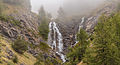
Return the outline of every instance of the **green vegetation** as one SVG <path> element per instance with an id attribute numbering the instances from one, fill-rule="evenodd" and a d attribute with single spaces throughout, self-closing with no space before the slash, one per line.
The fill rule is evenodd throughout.
<path id="1" fill-rule="evenodd" d="M 60 61 L 59 59 L 46 56 L 45 55 L 40 53 L 39 56 L 37 56 L 38 61 L 33 65 L 62 65 L 61 59 Z"/>
<path id="2" fill-rule="evenodd" d="M 14 63 L 18 63 L 18 57 L 15 55 L 12 60 L 13 60 Z"/>
<path id="3" fill-rule="evenodd" d="M 86 56 L 86 60 L 85 62 L 89 65 L 120 65 L 120 54 L 119 56 L 120 52 L 119 49 L 120 51 L 120 21 L 119 16 L 120 18 L 120 13 L 115 14 L 114 16 L 110 17 L 102 16 L 100 19 L 100 24 L 99 22 L 95 29 L 95 32 L 93 36 L 94 36 L 94 41 L 93 39 L 94 48 L 92 49 L 95 49 L 93 53 L 91 49 L 91 51 L 87 51 L 87 54 L 84 56 Z M 89 55 L 90 52 L 91 54 L 91 52 L 95 55 Z"/>
<path id="4" fill-rule="evenodd" d="M 81 62 L 82 61 L 88 65 L 120 65 L 120 12 L 118 13 L 116 13 L 111 16 L 108 17 L 103 15 L 103 16 L 100 17 L 99 22 L 95 28 L 95 29 L 94 33 L 89 37 L 91 38 L 88 38 L 85 32 L 81 29 L 80 34 L 78 32 L 77 37 L 77 38 L 79 41 L 79 43 L 75 46 L 72 48 L 70 48 L 70 53 L 67 54 L 68 62 L 65 63 L 65 65 L 75 65 Z"/>
<path id="5" fill-rule="evenodd" d="M 41 42 L 39 46 L 40 49 L 45 52 L 49 52 L 50 46 L 49 48 L 48 44 Z"/>
<path id="6" fill-rule="evenodd" d="M 15 17 L 3 15 L 0 15 L 0 20 L 7 22 L 9 22 L 14 25 L 17 26 L 19 26 L 21 24 L 20 21 L 19 21 L 15 19 L 13 18 Z"/>
<path id="7" fill-rule="evenodd" d="M 28 49 L 28 45 L 29 43 L 23 40 L 19 39 L 17 39 L 14 43 L 13 45 L 12 43 L 12 48 L 17 52 L 21 54 L 22 54 Z"/>
<path id="8" fill-rule="evenodd" d="M 43 7 L 44 6 L 42 6 L 39 11 L 39 17 L 38 15 L 39 19 L 39 22 L 40 20 L 39 25 L 39 33 L 43 38 L 43 39 L 47 40 L 48 39 L 49 27 L 48 22 L 49 24 L 50 18 L 47 17 L 51 17 L 50 14 L 48 16 L 46 13 Z"/>
<path id="9" fill-rule="evenodd" d="M 43 20 L 45 21 L 42 21 L 39 27 L 39 33 L 43 38 L 43 39 L 47 40 L 48 38 L 49 28 L 47 23 L 46 22 L 48 21 Z"/>
<path id="10" fill-rule="evenodd" d="M 39 42 L 41 43 L 37 45 L 31 44 L 30 43 L 30 47 L 34 49 L 39 49 L 44 53 L 49 53 L 49 49 L 52 49 L 48 46 L 49 45 L 43 42 Z"/>
<path id="11" fill-rule="evenodd" d="M 88 40 L 88 36 L 86 32 L 85 32 L 82 28 L 78 34 L 77 33 L 77 38 L 79 41 L 79 42 L 75 47 L 71 48 L 70 47 L 70 51 L 67 55 L 68 61 L 70 62 L 66 62 L 66 65 L 76 65 L 77 64 L 83 59 L 85 51 L 87 47 L 88 43 L 87 38 Z"/>

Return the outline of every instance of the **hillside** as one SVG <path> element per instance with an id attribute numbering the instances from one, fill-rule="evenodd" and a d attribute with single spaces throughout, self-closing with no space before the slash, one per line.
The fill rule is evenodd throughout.
<path id="1" fill-rule="evenodd" d="M 66 16 L 64 11 L 61 6 L 58 12 L 58 17 L 54 19 L 52 19 L 52 15 L 46 11 L 45 10 L 43 6 L 41 6 L 41 7 L 38 14 L 34 13 L 31 11 L 31 7 L 30 0 L 0 0 L 0 65 L 78 65 L 120 65 L 120 54 L 119 56 L 120 50 L 119 46 L 120 38 L 120 32 L 119 30 L 120 26 L 120 22 L 119 18 L 120 16 L 120 12 L 119 14 L 120 8 L 119 1 L 106 1 L 98 7 L 88 14 L 84 15 L 70 16 Z"/>
<path id="2" fill-rule="evenodd" d="M 12 46 L 12 41 L 7 39 L 8 38 L 4 38 L 4 37 L 0 35 L 0 65 L 34 65 L 35 61 L 36 63 L 36 58 L 32 56 L 32 54 L 26 52 L 22 55 L 15 52 L 11 46 Z"/>

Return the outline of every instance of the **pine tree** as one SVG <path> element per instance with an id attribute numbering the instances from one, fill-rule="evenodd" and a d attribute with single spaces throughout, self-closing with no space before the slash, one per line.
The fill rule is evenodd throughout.
<path id="1" fill-rule="evenodd" d="M 90 47 L 88 47 L 88 49 L 86 50 L 85 59 L 84 57 L 84 62 L 85 62 L 89 65 L 120 65 L 119 49 L 118 48 L 116 44 L 116 38 L 115 40 L 116 36 L 116 26 L 114 21 L 114 17 L 112 18 L 111 16 L 110 18 L 108 17 L 102 16 L 100 19 L 101 22 L 97 25 L 95 29 L 95 33 L 93 34 L 94 36 L 93 45 L 93 49 L 91 48 L 93 50 L 89 50 Z M 94 52 L 91 51 L 94 50 Z"/>
<path id="2" fill-rule="evenodd" d="M 49 30 L 48 24 L 50 20 L 46 14 L 46 13 L 43 6 L 42 5 L 39 11 L 39 20 L 38 18 L 39 24 L 38 22 L 39 26 L 39 33 L 43 38 L 43 39 L 47 40 L 48 36 Z"/>
<path id="3" fill-rule="evenodd" d="M 87 34 L 82 28 L 78 34 L 77 33 L 77 38 L 79 42 L 80 43 L 75 44 L 77 45 L 72 48 L 70 48 L 70 54 L 69 52 L 67 56 L 69 61 L 69 63 L 68 61 L 69 65 L 75 65 L 79 63 L 82 59 L 84 56 L 84 54 L 88 44 L 88 40 L 87 42 L 88 36 Z"/>

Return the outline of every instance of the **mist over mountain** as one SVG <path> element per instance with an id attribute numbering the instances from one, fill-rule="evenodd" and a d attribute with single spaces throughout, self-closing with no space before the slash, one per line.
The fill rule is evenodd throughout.
<path id="1" fill-rule="evenodd" d="M 43 5 L 46 11 L 52 13 L 55 17 L 57 14 L 57 10 L 58 12 L 59 7 L 62 7 L 65 11 L 67 14 L 74 15 L 72 14 L 77 15 L 75 14 L 79 15 L 77 14 L 83 14 L 87 12 L 90 12 L 91 11 L 104 2 L 106 1 L 104 0 L 51 0 L 53 1 L 49 0 L 31 0 L 32 10 L 34 12 L 38 13 L 38 11 L 42 5 Z"/>
<path id="2" fill-rule="evenodd" d="M 0 0 L 0 65 L 120 65 L 120 0 Z"/>
<path id="3" fill-rule="evenodd" d="M 48 12 L 52 13 L 53 15 L 57 15 L 57 11 L 59 7 L 63 5 L 63 1 L 65 0 L 31 0 L 32 10 L 33 12 L 38 13 L 38 9 L 39 10 L 41 6 L 44 6 L 45 10 Z"/>
<path id="4" fill-rule="evenodd" d="M 107 0 L 66 0 L 64 3 L 63 7 L 67 14 L 70 15 L 82 15 L 92 11 L 105 2 Z"/>

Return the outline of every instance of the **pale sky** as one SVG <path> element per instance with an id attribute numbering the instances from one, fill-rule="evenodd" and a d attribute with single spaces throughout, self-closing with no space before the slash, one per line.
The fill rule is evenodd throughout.
<path id="1" fill-rule="evenodd" d="M 32 10 L 32 11 L 37 13 L 39 9 L 41 6 L 42 4 L 44 6 L 45 10 L 53 14 L 54 14 L 58 13 L 55 11 L 57 11 L 59 7 L 63 5 L 63 1 L 65 0 L 31 0 Z"/>
<path id="2" fill-rule="evenodd" d="M 62 6 L 67 13 L 70 14 L 76 14 L 85 13 L 90 11 L 95 8 L 101 3 L 105 1 L 106 0 L 31 0 L 32 10 L 32 11 L 37 13 L 41 6 L 42 5 L 43 5 L 46 11 L 50 13 L 53 13 L 51 14 L 56 16 L 57 15 L 57 11 L 60 6 Z"/>

